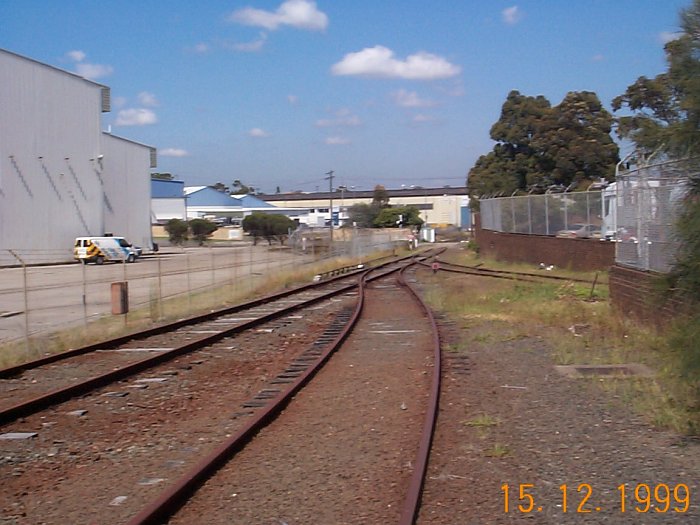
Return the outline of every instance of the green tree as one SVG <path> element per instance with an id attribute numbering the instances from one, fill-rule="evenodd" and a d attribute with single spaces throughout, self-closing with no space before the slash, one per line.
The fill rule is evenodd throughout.
<path id="1" fill-rule="evenodd" d="M 603 107 L 594 92 L 570 92 L 558 106 L 552 107 L 546 98 L 524 96 L 515 90 L 510 92 L 502 107 L 500 118 L 491 128 L 490 136 L 496 143 L 492 151 L 480 157 L 468 174 L 467 186 L 471 196 L 508 195 L 518 191 L 558 184 L 568 186 L 575 183 L 585 187 L 585 182 L 613 176 L 619 150 L 610 136 L 612 117 Z"/>
<path id="2" fill-rule="evenodd" d="M 601 179 L 613 180 L 615 165 L 619 159 L 617 146 L 610 135 L 612 129 L 613 117 L 603 106 L 595 93 L 584 91 L 568 93 L 562 102 L 543 117 L 540 129 L 531 142 L 532 147 L 540 159 L 538 172 L 530 174 L 527 178 L 527 185 L 550 183 L 566 186 L 574 184 L 580 187 L 587 187 L 588 183 Z"/>
<path id="3" fill-rule="evenodd" d="M 209 236 L 218 229 L 217 225 L 205 219 L 192 219 L 189 223 L 189 227 L 193 238 L 197 241 L 199 246 L 202 246 Z"/>
<path id="4" fill-rule="evenodd" d="M 664 46 L 668 70 L 652 79 L 642 76 L 621 95 L 614 99 L 612 105 L 614 112 L 625 108 L 633 114 L 617 117 L 617 132 L 620 137 L 632 140 L 640 153 L 647 154 L 659 150 L 672 157 L 679 158 L 700 155 L 700 0 L 694 0 L 691 6 L 680 13 L 682 33 Z"/>
<path id="5" fill-rule="evenodd" d="M 351 206 L 348 210 L 348 217 L 347 226 L 356 226 L 360 228 L 371 228 L 379 212 L 380 208 L 366 203 L 358 203 Z"/>
<path id="6" fill-rule="evenodd" d="M 180 245 L 187 240 L 188 236 L 188 226 L 187 222 L 179 219 L 173 218 L 168 221 L 164 227 L 165 231 L 168 233 L 170 242 L 176 245 Z"/>
<path id="7" fill-rule="evenodd" d="M 373 226 L 381 228 L 396 228 L 406 226 L 421 226 L 424 222 L 420 217 L 420 211 L 414 206 L 396 206 L 398 207 L 383 208 L 376 217 L 373 222 Z"/>
<path id="8" fill-rule="evenodd" d="M 252 186 L 248 186 L 241 182 L 241 181 L 237 179 L 233 181 L 231 189 L 231 194 L 238 195 L 242 195 L 251 194 L 255 192 L 255 190 Z"/>
<path id="9" fill-rule="evenodd" d="M 389 197 L 388 193 L 383 185 L 376 185 L 374 189 L 373 196 L 372 205 L 378 208 L 383 208 L 389 206 Z"/>
<path id="10" fill-rule="evenodd" d="M 265 238 L 271 246 L 274 239 L 283 245 L 286 241 L 290 230 L 296 228 L 296 223 L 288 217 L 283 215 L 258 212 L 254 212 L 243 219 L 242 226 L 245 232 L 252 236 L 254 240 L 254 244 L 257 244 L 259 238 Z"/>

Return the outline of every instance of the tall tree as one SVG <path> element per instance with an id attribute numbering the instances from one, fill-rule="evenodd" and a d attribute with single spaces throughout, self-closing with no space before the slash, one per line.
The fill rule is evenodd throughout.
<path id="1" fill-rule="evenodd" d="M 595 93 L 585 91 L 581 92 L 569 92 L 561 103 L 546 114 L 543 118 L 539 132 L 531 141 L 531 146 L 540 159 L 540 173 L 532 173 L 527 181 L 529 185 L 549 181 L 553 183 L 568 186 L 574 183 L 578 186 L 588 186 L 587 182 L 603 179 L 612 180 L 614 176 L 614 167 L 618 159 L 618 148 L 611 136 L 613 117 L 603 106 Z"/>
<path id="2" fill-rule="evenodd" d="M 617 117 L 617 132 L 620 137 L 632 140 L 643 155 L 659 150 L 673 158 L 700 155 L 700 0 L 694 0 L 691 6 L 680 13 L 682 33 L 664 46 L 669 70 L 651 79 L 642 76 L 621 95 L 615 98 L 612 105 L 615 112 L 625 108 L 633 114 Z"/>
<path id="3" fill-rule="evenodd" d="M 499 121 L 492 126 L 490 136 L 497 142 L 492 151 L 480 157 L 469 173 L 467 184 L 471 195 L 476 196 L 500 194 L 508 195 L 517 190 L 524 190 L 537 186 L 548 186 L 554 184 L 570 185 L 574 181 L 583 182 L 612 177 L 618 152 L 617 147 L 610 136 L 612 117 L 603 107 L 595 93 L 587 92 L 570 92 L 558 106 L 551 107 L 547 98 L 523 96 L 517 91 L 511 91 L 503 105 Z"/>

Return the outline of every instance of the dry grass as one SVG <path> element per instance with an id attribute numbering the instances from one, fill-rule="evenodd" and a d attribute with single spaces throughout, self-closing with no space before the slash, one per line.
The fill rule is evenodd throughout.
<path id="1" fill-rule="evenodd" d="M 79 325 L 46 335 L 32 336 L 27 344 L 24 340 L 14 341 L 0 346 L 0 369 L 40 357 L 95 343 L 145 329 L 156 324 L 165 323 L 221 309 L 284 289 L 310 282 L 314 275 L 340 267 L 353 265 L 354 261 L 344 258 L 338 258 L 304 266 L 296 269 L 273 273 L 259 278 L 249 286 L 236 286 L 226 284 L 216 289 L 164 298 L 162 302 L 158 300 L 157 294 L 153 294 L 149 303 L 134 309 L 125 316 L 105 316 L 92 321 L 87 326 Z M 388 252 L 374 255 L 380 257 L 392 253 Z"/>
<path id="2" fill-rule="evenodd" d="M 641 325 L 614 312 L 608 299 L 607 276 L 599 276 L 594 300 L 590 300 L 590 286 L 570 282 L 526 283 L 454 274 L 444 274 L 436 276 L 429 275 L 426 280 L 435 286 L 427 287 L 426 296 L 431 305 L 459 322 L 463 328 L 473 329 L 472 343 L 486 344 L 525 337 L 542 338 L 551 348 L 554 362 L 558 364 L 608 364 L 643 363 L 656 372 L 655 378 L 613 378 L 595 379 L 611 396 L 622 399 L 654 424 L 683 433 L 698 432 L 700 418 L 694 395 L 696 389 L 681 377 L 668 338 L 648 326 Z M 510 265 L 477 258 L 466 252 L 450 259 L 454 263 L 471 265 L 481 262 L 487 268 L 534 272 L 533 267 L 524 265 Z M 592 279 L 594 274 L 556 271 L 552 274 Z"/>

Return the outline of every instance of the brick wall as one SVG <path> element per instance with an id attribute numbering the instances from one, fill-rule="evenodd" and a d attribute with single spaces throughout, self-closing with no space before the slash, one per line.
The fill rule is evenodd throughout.
<path id="1" fill-rule="evenodd" d="M 648 272 L 615 265 L 610 269 L 609 278 L 609 285 L 611 301 L 614 307 L 625 315 L 634 317 L 640 320 L 659 326 L 671 320 L 680 312 L 688 309 L 678 300 L 664 298 L 659 281 L 663 275 L 653 272 Z"/>
<path id="2" fill-rule="evenodd" d="M 674 317 L 675 313 L 683 310 L 683 305 L 675 300 L 664 301 L 660 292 L 659 281 L 661 274 L 615 265 L 615 243 L 591 239 L 571 239 L 546 236 L 504 233 L 481 229 L 477 214 L 475 236 L 481 255 L 509 262 L 528 262 L 534 264 L 544 263 L 579 271 L 602 270 L 609 270 L 609 283 L 610 297 L 614 308 L 623 314 L 654 325 L 660 326 Z"/>
<path id="3" fill-rule="evenodd" d="M 615 243 L 593 239 L 572 239 L 538 235 L 519 234 L 496 232 L 488 230 L 482 230 L 478 221 L 475 231 L 476 241 L 482 255 L 509 262 L 528 262 L 534 264 L 544 263 L 548 265 L 580 271 L 601 270 L 606 270 L 614 264 L 615 252 Z"/>

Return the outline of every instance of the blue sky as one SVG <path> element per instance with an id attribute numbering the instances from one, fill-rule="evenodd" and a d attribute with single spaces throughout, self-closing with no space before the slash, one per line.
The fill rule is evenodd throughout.
<path id="1" fill-rule="evenodd" d="M 335 184 L 369 190 L 379 183 L 387 187 L 464 185 L 466 174 L 479 156 L 494 147 L 488 134 L 510 89 L 530 96 L 543 95 L 555 106 L 569 91 L 594 90 L 606 106 L 641 75 L 654 76 L 666 70 L 662 45 L 678 31 L 679 10 L 690 5 L 690 0 L 355 0 L 351 1 L 269 0 L 219 1 L 151 0 L 0 0 L 0 47 L 111 86 L 112 111 L 103 116 L 103 127 L 114 133 L 159 148 L 158 171 L 169 172 L 192 186 L 239 180 L 264 192 L 328 189 L 325 172 L 335 171 Z"/>

